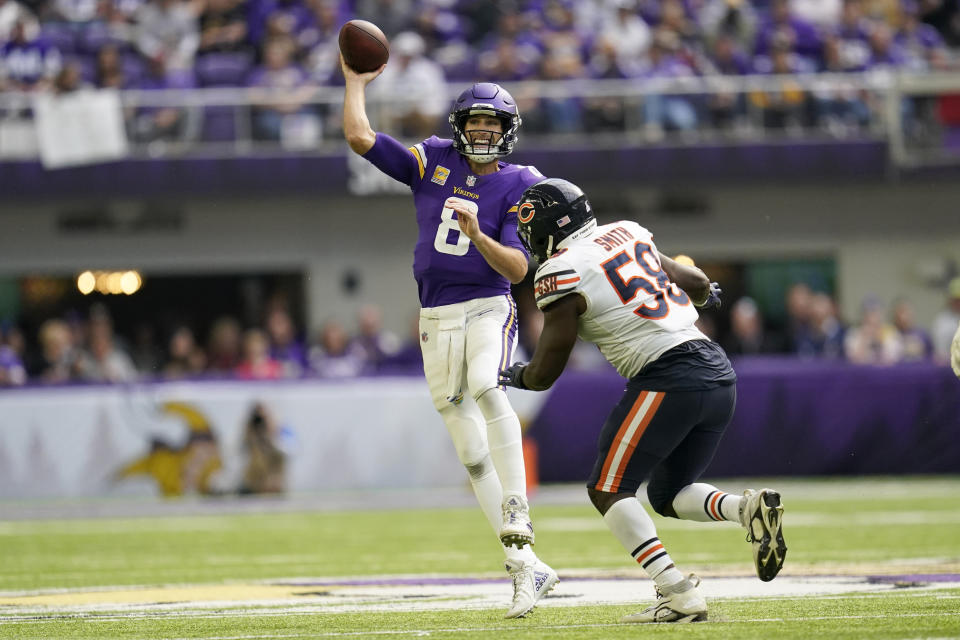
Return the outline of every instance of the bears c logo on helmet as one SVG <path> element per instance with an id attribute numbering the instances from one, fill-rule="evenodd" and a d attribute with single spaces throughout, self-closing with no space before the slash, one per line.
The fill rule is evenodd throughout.
<path id="1" fill-rule="evenodd" d="M 534 216 L 535 212 L 535 208 L 533 204 L 528 202 L 525 202 L 518 207 L 518 221 L 522 223 L 528 223 Z"/>

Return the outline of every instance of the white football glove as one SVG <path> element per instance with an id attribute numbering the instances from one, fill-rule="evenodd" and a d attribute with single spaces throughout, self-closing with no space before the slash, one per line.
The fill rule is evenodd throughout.
<path id="1" fill-rule="evenodd" d="M 951 346 L 951 365 L 954 372 L 960 378 L 960 325 L 954 336 Z"/>

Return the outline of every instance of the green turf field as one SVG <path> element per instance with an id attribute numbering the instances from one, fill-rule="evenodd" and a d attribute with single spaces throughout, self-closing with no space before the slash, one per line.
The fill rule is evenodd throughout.
<path id="1" fill-rule="evenodd" d="M 561 584 L 528 619 L 508 621 L 501 618 L 511 595 L 499 548 L 476 507 L 404 510 L 401 493 L 390 510 L 359 504 L 357 510 L 324 511 L 322 500 L 311 510 L 257 509 L 258 502 L 233 500 L 237 508 L 185 516 L 158 504 L 157 516 L 0 520 L 0 638 L 407 638 L 623 638 L 640 636 L 709 638 L 960 638 L 960 477 L 763 481 L 781 491 L 786 509 L 784 530 L 789 550 L 785 569 L 772 584 L 756 581 L 742 530 L 731 524 L 689 523 L 655 517 L 660 537 L 681 569 L 700 574 L 710 607 L 710 622 L 653 628 L 617 624 L 618 617 L 652 602 L 653 588 L 608 531 L 579 490 L 542 503 L 533 498 L 538 554 L 560 572 Z M 719 484 L 734 491 L 747 485 L 743 480 Z M 0 514 L 17 511 L 0 501 Z"/>

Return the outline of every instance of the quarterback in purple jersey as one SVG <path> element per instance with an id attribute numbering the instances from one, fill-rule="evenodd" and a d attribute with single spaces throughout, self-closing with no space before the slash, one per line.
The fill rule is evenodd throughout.
<path id="1" fill-rule="evenodd" d="M 526 188 L 543 178 L 534 168 L 510 164 L 499 160 L 513 151 L 521 121 L 515 101 L 505 89 L 493 83 L 475 84 L 457 97 L 449 117 L 454 139 L 431 137 L 410 148 L 371 127 L 365 110 L 365 89 L 386 67 L 360 75 L 341 62 L 345 78 L 344 133 L 350 148 L 391 177 L 411 187 L 419 230 L 413 265 L 421 303 L 420 330 L 424 369 L 433 404 L 443 418 L 484 514 L 504 546 L 507 570 L 513 578 L 514 597 L 506 618 L 524 617 L 558 581 L 556 572 L 537 558 L 531 546 L 535 539 L 527 500 L 520 424 L 498 379 L 498 371 L 510 363 L 515 344 L 517 325 L 516 306 L 510 294 L 510 284 L 520 282 L 527 273 L 528 259 L 517 233 L 517 203 Z"/>

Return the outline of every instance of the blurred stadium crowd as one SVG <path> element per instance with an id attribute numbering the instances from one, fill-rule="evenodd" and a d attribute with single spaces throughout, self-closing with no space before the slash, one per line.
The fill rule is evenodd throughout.
<path id="1" fill-rule="evenodd" d="M 0 387 L 29 384 L 100 383 L 209 378 L 231 379 L 336 378 L 391 374 L 420 374 L 422 367 L 417 317 L 411 318 L 409 336 L 399 337 L 382 328 L 382 310 L 373 304 L 360 308 L 353 328 L 332 319 L 319 328 L 311 339 L 282 304 L 269 305 L 262 324 L 244 328 L 236 316 L 225 314 L 208 327 L 192 327 L 188 322 L 167 328 L 162 342 L 156 339 L 157 328 L 141 322 L 129 337 L 116 331 L 107 305 L 95 302 L 84 315 L 74 311 L 42 322 L 34 337 L 10 321 L 0 325 Z M 889 365 L 902 362 L 949 362 L 951 341 L 960 321 L 960 276 L 950 281 L 944 308 L 936 315 L 929 329 L 918 325 L 911 302 L 899 299 L 889 308 L 874 298 L 864 299 L 860 316 L 850 323 L 840 317 L 834 297 L 800 282 L 790 286 L 785 300 L 786 322 L 774 323 L 765 318 L 757 303 L 747 296 L 731 301 L 719 311 L 702 314 L 698 326 L 725 348 L 732 357 L 779 354 L 808 359 L 822 359 L 859 364 Z M 542 327 L 542 315 L 536 309 L 529 284 L 520 286 L 516 292 L 520 321 L 517 358 L 529 359 Z M 609 367 L 594 346 L 580 342 L 572 355 L 571 368 L 586 370 Z"/>
<path id="2" fill-rule="evenodd" d="M 337 36 L 340 26 L 350 18 L 365 18 L 379 25 L 392 41 L 391 65 L 371 90 L 388 96 L 409 95 L 412 87 L 418 100 L 400 108 L 396 130 L 407 136 L 430 136 L 450 106 L 444 82 L 597 79 L 639 80 L 884 70 L 919 72 L 953 67 L 953 47 L 960 46 L 960 14 L 955 0 L 508 0 L 496 3 L 483 0 L 0 0 L 0 90 L 68 92 L 87 87 L 151 90 L 203 87 L 245 87 L 264 90 L 251 121 L 254 139 L 279 140 L 285 126 L 306 135 L 317 128 L 336 128 L 338 114 L 309 101 L 317 87 L 339 85 Z M 836 133 L 870 126 L 874 100 L 862 89 L 810 91 L 787 83 L 780 91 L 650 96 L 641 107 L 642 122 L 654 136 L 659 131 L 693 131 L 699 126 L 735 128 L 748 110 L 761 111 L 764 128 L 817 126 Z M 621 131 L 630 115 L 613 99 L 552 97 L 518 91 L 526 132 Z M 130 136 L 140 141 L 191 136 L 217 140 L 218 132 L 190 126 L 181 110 L 145 106 L 130 116 Z M 286 92 L 281 101 L 272 90 Z"/>

